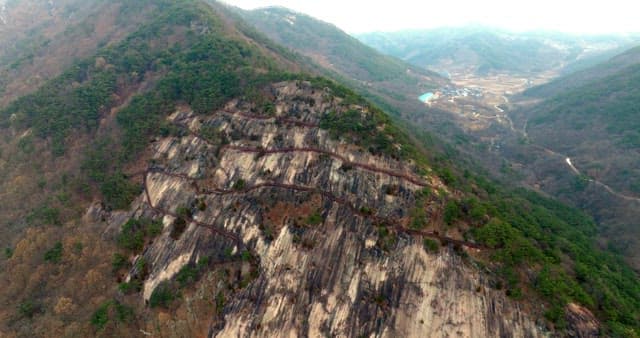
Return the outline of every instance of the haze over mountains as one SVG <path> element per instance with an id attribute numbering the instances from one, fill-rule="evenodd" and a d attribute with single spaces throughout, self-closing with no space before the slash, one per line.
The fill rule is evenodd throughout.
<path id="1" fill-rule="evenodd" d="M 427 45 L 390 35 L 384 37 L 384 45 L 397 49 L 405 60 L 376 51 L 332 25 L 280 7 L 245 11 L 209 0 L 58 1 L 14 0 L 2 7 L 0 33 L 0 221 L 0 337 L 125 337 L 137 335 L 170 337 L 363 336 L 398 337 L 450 336 L 479 337 L 523 336 L 630 337 L 640 334 L 640 283 L 636 248 L 634 183 L 637 156 L 636 49 L 591 68 L 607 54 L 632 42 L 626 37 L 606 38 L 515 36 L 493 31 L 449 32 Z M 433 95 L 426 104 L 417 98 L 427 92 Z M 540 87 L 525 89 L 554 78 L 558 79 Z M 433 72 L 448 70 L 450 79 Z"/>
<path id="2" fill-rule="evenodd" d="M 581 36 L 548 32 L 515 33 L 503 30 L 479 26 L 458 27 L 419 31 L 404 31 L 389 33 L 374 33 L 358 34 L 358 38 L 365 43 L 388 55 L 392 55 L 416 65 L 443 73 L 475 73 L 485 75 L 498 72 L 527 73 L 539 73 L 565 67 L 574 62 L 598 57 L 602 53 L 613 50 L 622 51 L 625 47 L 629 48 L 638 40 L 638 36 L 609 35 L 605 36 Z"/>

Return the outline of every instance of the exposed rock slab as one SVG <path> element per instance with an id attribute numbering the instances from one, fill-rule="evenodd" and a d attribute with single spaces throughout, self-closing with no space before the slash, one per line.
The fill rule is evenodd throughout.
<path id="1" fill-rule="evenodd" d="M 187 110 L 178 111 L 169 118 L 187 130 L 183 135 L 161 139 L 154 143 L 154 168 L 147 173 L 145 191 L 139 199 L 137 212 L 165 218 L 165 232 L 144 251 L 143 258 L 152 265 L 144 287 L 143 299 L 148 299 L 157 285 L 174 277 L 183 266 L 203 256 L 220 257 L 223 251 L 248 249 L 259 258 L 259 276 L 228 302 L 224 310 L 224 321 L 212 328 L 211 335 L 220 337 L 303 336 L 460 337 L 541 337 L 547 335 L 526 310 L 499 291 L 491 289 L 489 279 L 448 248 L 432 255 L 423 249 L 421 240 L 398 232 L 391 251 L 386 252 L 377 244 L 380 239 L 376 218 L 404 220 L 415 203 L 415 192 L 425 188 L 435 190 L 443 185 L 436 177 L 421 177 L 407 164 L 382 156 L 375 156 L 354 146 L 334 140 L 316 126 L 323 113 L 348 109 L 326 91 L 313 90 L 307 82 L 286 82 L 272 86 L 276 112 L 274 116 L 252 117 L 250 103 L 231 101 L 222 111 L 206 116 L 196 116 Z M 192 221 L 178 239 L 168 236 L 177 207 L 194 205 L 199 200 L 206 208 L 191 207 Z M 258 147 L 262 149 L 309 148 L 325 150 L 332 154 L 310 151 L 264 152 L 242 151 L 243 147 Z M 215 128 L 217 135 L 224 134 L 227 143 L 205 138 L 201 133 L 205 128 Z M 300 214 L 321 216 L 320 224 L 310 224 Z M 279 212 L 279 224 L 272 224 L 269 212 Z M 344 169 L 345 161 L 363 165 Z M 385 187 L 397 187 L 391 196 Z"/>

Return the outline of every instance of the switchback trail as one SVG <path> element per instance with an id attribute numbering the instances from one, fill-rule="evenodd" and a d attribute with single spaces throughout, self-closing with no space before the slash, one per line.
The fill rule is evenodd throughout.
<path id="1" fill-rule="evenodd" d="M 441 235 L 436 231 L 429 231 L 407 228 L 397 220 L 374 215 L 370 210 L 364 208 L 358 209 L 344 198 L 335 195 L 331 192 L 316 188 L 275 182 L 261 183 L 254 186 L 238 189 L 231 189 L 215 188 L 206 190 L 199 187 L 197 183 L 198 179 L 192 178 L 185 174 L 177 174 L 169 173 L 157 167 L 152 167 L 141 173 L 137 173 L 132 175 L 144 175 L 143 179 L 144 191 L 146 202 L 153 210 L 161 214 L 184 218 L 188 221 L 211 230 L 213 232 L 233 241 L 240 247 L 247 248 L 239 236 L 223 228 L 215 227 L 218 217 L 210 224 L 198 221 L 190 217 L 181 216 L 153 205 L 149 192 L 147 180 L 150 173 L 156 173 L 186 180 L 194 186 L 198 193 L 205 194 L 228 195 L 236 194 L 240 195 L 266 188 L 276 188 L 304 192 L 317 193 L 330 200 L 346 207 L 354 214 L 362 217 L 372 219 L 375 224 L 388 225 L 397 232 L 418 236 L 435 238 L 444 243 L 449 243 L 479 249 L 487 248 L 479 244 L 458 240 Z M 342 162 L 344 167 L 355 167 L 375 173 L 383 174 L 401 179 L 421 187 L 431 186 L 426 182 L 408 174 L 378 167 L 369 164 L 354 162 L 344 156 L 331 151 L 310 147 L 292 147 L 273 149 L 233 145 L 221 145 L 213 144 L 206 138 L 189 128 L 174 121 L 179 126 L 187 129 L 190 134 L 211 146 L 218 147 L 219 155 L 228 150 L 261 155 L 301 152 L 309 152 L 329 156 Z M 279 117 L 252 114 L 235 111 L 218 111 L 218 114 L 237 116 L 247 119 L 265 121 L 272 120 L 276 122 L 308 128 L 319 128 L 319 124 Z"/>
<path id="2" fill-rule="evenodd" d="M 175 213 L 165 209 L 160 208 L 152 203 L 152 200 L 149 193 L 147 179 L 148 181 L 148 174 L 153 171 L 147 171 L 143 177 L 144 191 L 146 202 L 150 208 L 160 214 L 164 215 L 168 215 L 173 217 L 177 219 L 179 218 L 183 218 L 187 221 L 195 224 L 198 226 L 206 228 L 212 231 L 212 233 L 218 234 L 234 242 L 241 248 L 246 248 L 246 246 L 239 236 L 225 229 L 217 227 L 215 225 L 217 218 L 210 224 L 198 221 L 193 218 L 189 216 L 183 215 L 179 215 Z"/>
<path id="3" fill-rule="evenodd" d="M 318 128 L 319 124 L 318 123 L 299 121 L 301 120 L 292 119 L 284 117 L 276 116 L 263 115 L 257 114 L 253 114 L 237 111 L 234 112 L 230 111 L 224 110 L 219 112 L 231 116 L 237 115 L 242 117 L 246 119 L 255 120 L 261 120 L 263 121 L 274 120 L 274 122 L 279 123 L 294 125 L 302 127 L 313 128 Z"/>

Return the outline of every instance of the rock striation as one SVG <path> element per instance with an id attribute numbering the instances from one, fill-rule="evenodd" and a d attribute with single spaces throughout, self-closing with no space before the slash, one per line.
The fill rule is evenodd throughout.
<path id="1" fill-rule="evenodd" d="M 425 235 L 448 242 L 436 233 L 410 232 L 406 226 L 418 192 L 428 190 L 435 196 L 448 190 L 435 176 L 419 176 L 411 164 L 380 155 L 375 156 L 360 147 L 337 140 L 319 126 L 323 114 L 355 109 L 365 112 L 366 108 L 346 104 L 327 90 L 319 90 L 307 82 L 291 81 L 271 85 L 266 91 L 273 108 L 261 114 L 254 103 L 239 99 L 228 103 L 223 109 L 205 116 L 195 114 L 184 106 L 168 118 L 175 129 L 172 135 L 157 139 L 150 145 L 153 154 L 148 170 L 141 174 L 144 188 L 127 217 L 111 215 L 112 232 L 129 217 L 150 217 L 163 220 L 164 232 L 150 244 L 137 259 L 144 259 L 149 267 L 144 280 L 142 296 L 147 301 L 160 284 L 175 277 L 182 267 L 203 257 L 224 261 L 226 253 L 248 252 L 257 271 L 247 285 L 226 302 L 220 319 L 211 325 L 209 336 L 221 337 L 375 336 L 380 337 L 543 337 L 549 334 L 524 307 L 493 288 L 490 278 L 466 261 L 449 245 L 435 253 L 425 251 L 422 240 Z M 472 243 L 462 243 L 462 250 L 483 250 Z M 104 217 L 95 207 L 91 214 L 95 218 Z M 134 267 L 127 278 L 134 278 L 140 274 Z M 183 229 L 178 229 L 179 218 L 187 221 Z"/>

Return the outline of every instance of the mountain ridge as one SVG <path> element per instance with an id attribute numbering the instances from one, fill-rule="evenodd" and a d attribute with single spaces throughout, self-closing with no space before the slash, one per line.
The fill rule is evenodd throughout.
<path id="1" fill-rule="evenodd" d="M 333 25 L 300 13 L 281 7 L 271 7 L 249 11 L 233 8 L 243 19 L 274 41 L 310 58 L 322 67 L 324 75 L 349 85 L 379 105 L 397 115 L 417 114 L 424 112 L 424 105 L 416 99 L 424 93 L 444 85 L 449 82 L 436 74 L 381 54 L 345 33 Z M 299 22 L 297 26 L 289 22 L 291 17 L 296 17 Z"/>
<path id="2" fill-rule="evenodd" d="M 195 1 L 153 0 L 158 5 L 150 20 L 120 41 L 104 46 L 30 93 L 11 102 L 0 111 L 3 135 L 0 154 L 3 176 L 2 210 L 5 257 L 2 261 L 0 331 L 6 336 L 119 336 L 141 331 L 162 335 L 251 336 L 272 334 L 418 336 L 426 330 L 480 336 L 522 335 L 543 336 L 556 332 L 593 330 L 621 333 L 637 330 L 638 283 L 636 277 L 614 256 L 596 249 L 593 240 L 595 224 L 581 213 L 533 193 L 499 186 L 483 177 L 456 167 L 456 161 L 427 143 L 421 145 L 386 113 L 350 89 L 308 71 L 295 53 L 284 52 L 260 35 L 241 26 L 218 5 Z M 459 324 L 459 313 L 470 319 Z"/>
<path id="3" fill-rule="evenodd" d="M 386 54 L 395 56 L 421 67 L 435 70 L 441 73 L 486 75 L 499 73 L 532 74 L 568 67 L 579 57 L 590 58 L 597 57 L 599 49 L 611 49 L 612 45 L 617 47 L 626 46 L 637 40 L 637 36 L 622 37 L 612 36 L 572 36 L 568 34 L 549 32 L 531 32 L 515 33 L 502 29 L 480 26 L 453 27 L 428 30 L 413 30 L 394 32 L 365 33 L 356 35 L 360 40 Z"/>

